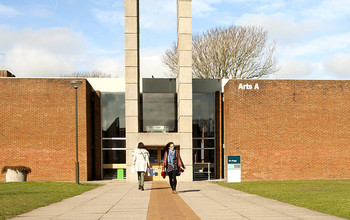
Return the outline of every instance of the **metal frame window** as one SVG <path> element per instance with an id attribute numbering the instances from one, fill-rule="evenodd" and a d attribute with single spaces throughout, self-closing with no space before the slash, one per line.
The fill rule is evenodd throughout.
<path id="1" fill-rule="evenodd" d="M 215 117 L 215 94 L 211 93 L 193 93 L 193 125 L 193 129 L 194 129 L 192 141 L 193 141 L 193 176 L 194 180 L 201 180 L 214 178 L 216 174 L 216 145 L 215 138 L 216 140 Z M 196 95 L 199 99 L 198 102 L 205 107 L 199 107 L 195 106 L 196 100 Z M 201 123 L 205 124 L 203 126 L 207 127 L 206 130 L 197 125 Z M 207 106 L 203 101 L 202 99 L 208 99 Z M 202 114 L 201 116 L 195 114 L 197 110 L 202 111 L 197 113 Z"/>
<path id="2" fill-rule="evenodd" d="M 101 93 L 101 114 L 102 138 L 101 143 L 102 149 L 101 155 L 102 167 L 101 165 L 103 179 L 126 179 L 126 151 L 125 122 L 125 93 L 109 93 Z"/>

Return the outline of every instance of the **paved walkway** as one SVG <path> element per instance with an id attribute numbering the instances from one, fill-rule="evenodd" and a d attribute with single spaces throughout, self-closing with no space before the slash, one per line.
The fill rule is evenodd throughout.
<path id="1" fill-rule="evenodd" d="M 198 216 L 184 201 L 178 194 L 172 194 L 172 191 L 168 183 L 163 181 L 161 182 L 154 182 L 152 185 L 152 189 L 149 204 L 148 212 L 147 216 L 147 220 L 162 219 L 194 220 L 201 220 Z"/>
<path id="2" fill-rule="evenodd" d="M 218 185 L 205 182 L 192 182 L 188 183 L 182 182 L 178 182 L 178 194 L 170 194 L 171 189 L 166 187 L 166 185 L 154 185 L 150 182 L 146 182 L 145 187 L 145 191 L 138 190 L 137 184 L 121 182 L 106 182 L 106 185 L 82 194 L 45 207 L 40 208 L 13 218 L 17 220 L 36 220 L 45 219 L 64 220 L 77 219 L 81 220 L 98 219 L 104 220 L 115 219 L 148 219 L 156 219 L 160 218 L 165 219 L 179 219 L 179 216 L 163 215 L 170 210 L 162 208 L 162 204 L 175 202 L 182 213 L 179 213 L 184 217 L 180 219 L 221 219 L 270 219 L 268 220 L 281 219 L 331 220 L 342 219 L 336 217 L 268 199 L 227 188 Z M 192 212 L 192 216 L 187 215 L 187 213 Z M 185 207 L 189 207 L 189 211 Z"/>

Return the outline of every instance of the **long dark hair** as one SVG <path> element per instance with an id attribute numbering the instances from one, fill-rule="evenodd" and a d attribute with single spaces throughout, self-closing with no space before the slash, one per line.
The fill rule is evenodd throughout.
<path id="1" fill-rule="evenodd" d="M 141 142 L 139 142 L 138 147 L 140 149 L 144 149 L 145 147 L 143 143 Z"/>
<path id="2" fill-rule="evenodd" d="M 168 153 L 170 146 L 172 143 L 174 145 L 174 149 L 175 151 L 175 146 L 173 142 L 169 142 L 169 144 L 168 142 L 164 148 L 164 150 Z"/>

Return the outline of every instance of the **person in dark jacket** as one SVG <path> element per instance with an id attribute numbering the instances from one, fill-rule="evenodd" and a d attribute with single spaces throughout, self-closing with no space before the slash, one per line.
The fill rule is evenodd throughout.
<path id="1" fill-rule="evenodd" d="M 167 174 L 169 177 L 169 182 L 172 189 L 172 193 L 176 194 L 176 188 L 177 182 L 176 177 L 180 171 L 180 167 L 181 168 L 185 169 L 185 166 L 182 161 L 179 151 L 175 149 L 174 143 L 173 142 L 169 142 L 165 147 L 165 151 L 163 159 L 162 170 L 165 170 Z"/>

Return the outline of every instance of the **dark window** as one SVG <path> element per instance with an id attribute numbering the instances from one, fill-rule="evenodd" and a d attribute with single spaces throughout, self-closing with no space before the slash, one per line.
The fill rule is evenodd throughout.
<path id="1" fill-rule="evenodd" d="M 214 149 L 196 149 L 194 150 L 193 151 L 193 160 L 194 164 L 199 163 L 209 163 L 214 164 L 215 161 L 214 156 L 215 154 Z"/>
<path id="2" fill-rule="evenodd" d="M 203 148 L 210 148 L 214 149 L 215 147 L 214 139 L 202 139 L 204 140 L 198 139 L 193 139 L 193 149 L 198 148 L 202 148 L 202 144 L 203 146 Z"/>
<path id="3" fill-rule="evenodd" d="M 156 149 L 149 149 L 148 151 L 150 155 L 149 159 L 150 163 L 158 163 L 158 150 Z"/>
<path id="4" fill-rule="evenodd" d="M 126 140 L 103 140 L 102 143 L 102 147 L 105 148 L 125 148 L 126 146 Z"/>
<path id="5" fill-rule="evenodd" d="M 215 101 L 215 97 L 213 93 L 194 93 L 193 96 L 193 137 L 214 137 L 215 129 L 215 111 L 214 107 Z"/>
<path id="6" fill-rule="evenodd" d="M 112 93 L 108 92 L 106 93 L 101 93 L 101 110 L 102 114 L 101 116 L 102 138 L 102 152 L 103 174 L 103 178 L 108 179 L 125 179 L 125 168 L 116 168 L 115 165 L 118 164 L 126 164 L 126 151 L 125 128 L 125 93 Z"/>
<path id="7" fill-rule="evenodd" d="M 172 93 L 142 93 L 142 119 L 141 123 L 143 132 L 177 132 L 177 99 L 176 94 Z"/>
<path id="8" fill-rule="evenodd" d="M 103 164 L 125 164 L 126 162 L 126 151 L 124 150 L 103 150 Z"/>
<path id="9" fill-rule="evenodd" d="M 101 95 L 102 109 L 102 136 L 103 138 L 112 137 L 125 137 L 125 93 L 102 93 Z"/>
<path id="10" fill-rule="evenodd" d="M 104 169 L 103 171 L 103 175 L 105 179 L 125 179 L 126 177 L 126 169 L 122 169 L 118 168 L 119 169 Z"/>

